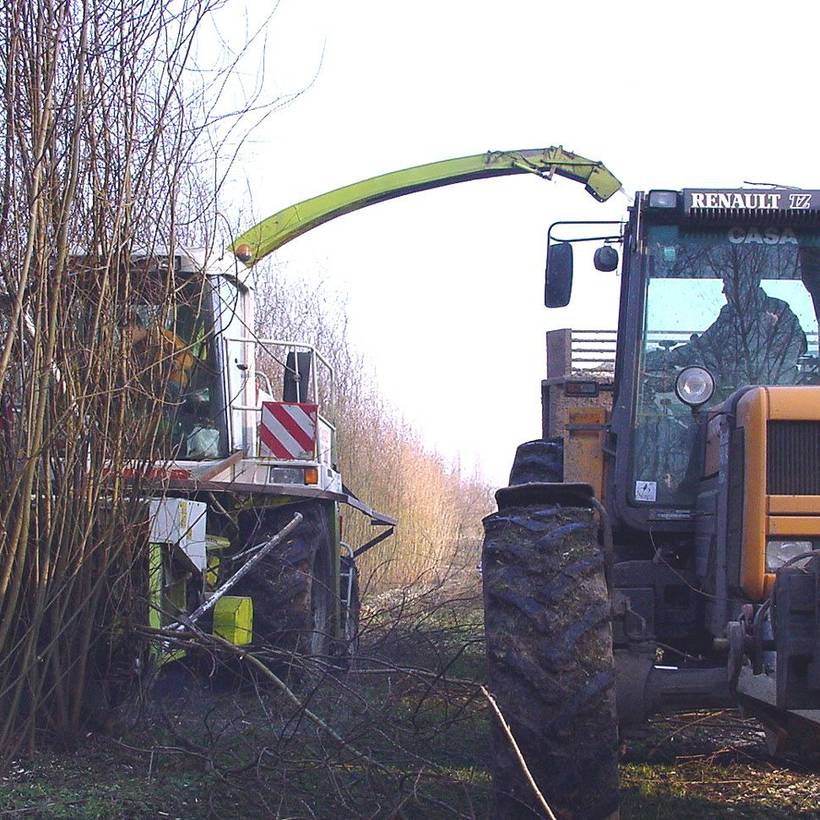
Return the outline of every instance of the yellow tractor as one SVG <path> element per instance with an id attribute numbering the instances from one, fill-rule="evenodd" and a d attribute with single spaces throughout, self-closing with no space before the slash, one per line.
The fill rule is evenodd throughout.
<path id="1" fill-rule="evenodd" d="M 638 723 L 657 710 L 737 704 L 764 723 L 771 751 L 813 752 L 820 725 L 820 357 L 817 350 L 820 309 L 820 191 L 759 187 L 734 190 L 655 190 L 638 194 L 624 222 L 587 228 L 602 241 L 593 262 L 603 277 L 621 269 L 618 330 L 560 330 L 547 334 L 548 374 L 542 385 L 543 437 L 519 447 L 508 486 L 497 493 L 499 511 L 486 519 L 483 570 L 490 685 L 542 796 L 565 817 L 607 817 L 616 814 L 618 727 Z M 500 817 L 530 816 L 541 811 L 508 738 L 499 728 L 495 772 Z M 550 309 L 568 305 L 572 289 L 573 251 L 580 224 L 556 223 L 549 232 L 545 301 Z"/>

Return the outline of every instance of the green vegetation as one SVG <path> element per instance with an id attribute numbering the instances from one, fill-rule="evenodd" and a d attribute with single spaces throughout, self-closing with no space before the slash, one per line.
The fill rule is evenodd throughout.
<path id="1" fill-rule="evenodd" d="M 217 779 L 196 771 L 165 771 L 149 774 L 147 768 L 124 754 L 123 750 L 105 739 L 96 739 L 83 747 L 81 753 L 69 754 L 42 753 L 33 761 L 20 761 L 13 765 L 8 776 L 0 779 L 0 816 L 15 814 L 26 816 L 56 818 L 169 817 L 207 817 L 210 811 L 222 808 L 228 814 L 231 804 L 228 793 L 218 788 Z"/>

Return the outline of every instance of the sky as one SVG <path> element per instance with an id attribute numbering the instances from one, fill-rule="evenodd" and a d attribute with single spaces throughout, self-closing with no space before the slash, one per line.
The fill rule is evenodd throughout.
<path id="1" fill-rule="evenodd" d="M 243 230 L 281 208 L 351 182 L 413 165 L 483 152 L 559 145 L 605 163 L 630 193 L 655 188 L 740 186 L 745 180 L 820 188 L 820 164 L 815 161 L 817 126 L 815 41 L 820 12 L 808 3 L 704 2 L 671 3 L 508 0 L 504 3 L 416 0 L 410 4 L 373 0 L 280 0 L 269 22 L 263 47 L 252 48 L 236 70 L 241 88 L 261 87 L 263 99 L 294 99 L 272 112 L 244 143 L 228 174 L 238 227 Z M 620 194 L 602 206 L 571 181 L 521 176 L 460 184 L 394 200 L 340 218 L 306 234 L 276 252 L 275 264 L 332 285 L 346 295 L 352 340 L 372 364 L 384 396 L 419 429 L 428 445 L 497 486 L 505 485 L 516 444 L 540 436 L 540 381 L 545 375 L 545 331 L 558 327 L 615 328 L 619 275 L 594 271 L 589 249 L 576 251 L 576 280 L 570 307 L 551 311 L 542 306 L 547 227 L 558 219 L 621 219 L 630 199 Z M 218 21 L 221 37 L 237 43 L 263 18 L 260 5 L 230 0 Z"/>

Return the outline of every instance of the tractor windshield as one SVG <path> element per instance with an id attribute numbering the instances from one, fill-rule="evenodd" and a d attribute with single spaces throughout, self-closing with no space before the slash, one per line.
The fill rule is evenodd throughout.
<path id="1" fill-rule="evenodd" d="M 694 412 L 675 395 L 675 379 L 683 368 L 695 365 L 708 369 L 714 380 L 716 390 L 707 407 L 720 402 L 741 386 L 756 384 L 775 385 L 820 383 L 818 352 L 818 314 L 820 310 L 820 232 L 779 225 L 690 228 L 675 226 L 651 226 L 648 230 L 641 352 L 635 424 L 634 500 L 674 505 L 691 505 L 702 467 L 696 456 L 695 435 L 697 424 Z"/>
<path id="2" fill-rule="evenodd" d="M 126 328 L 139 378 L 146 390 L 146 400 L 151 407 L 147 411 L 154 413 L 157 405 L 161 408 L 161 420 L 158 432 L 159 456 L 171 460 L 198 460 L 218 458 L 223 449 L 218 420 L 222 416 L 219 399 L 219 380 L 212 347 L 213 314 L 211 306 L 210 286 L 204 277 L 179 277 L 174 286 L 148 275 L 130 304 Z"/>

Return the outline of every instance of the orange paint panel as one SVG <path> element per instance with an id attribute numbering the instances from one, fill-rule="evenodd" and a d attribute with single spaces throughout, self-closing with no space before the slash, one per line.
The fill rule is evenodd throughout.
<path id="1" fill-rule="evenodd" d="M 602 407 L 586 407 L 582 408 L 569 408 L 568 413 L 567 438 L 565 447 L 564 466 L 564 481 L 588 483 L 593 487 L 596 497 L 601 499 L 603 491 L 604 462 L 602 447 L 603 430 L 598 428 L 602 428 L 606 421 L 606 410 Z M 587 426 L 592 429 L 576 429 Z"/>
<path id="2" fill-rule="evenodd" d="M 775 420 L 820 420 L 820 390 L 815 386 L 780 386 L 773 390 L 762 388 L 766 390 L 769 408 L 769 418 Z"/>
<path id="3" fill-rule="evenodd" d="M 766 464 L 766 430 L 768 411 L 768 391 L 764 388 L 753 388 L 741 398 L 737 407 L 737 424 L 745 429 L 744 513 L 743 518 L 744 523 L 741 565 L 741 588 L 752 600 L 761 601 L 765 594 L 765 556 L 767 527 Z"/>
<path id="4" fill-rule="evenodd" d="M 820 537 L 820 516 L 776 516 L 768 518 L 769 526 L 769 535 L 777 537 Z"/>
<path id="5" fill-rule="evenodd" d="M 820 496 L 816 496 L 806 495 L 802 496 L 784 495 L 769 496 L 768 505 L 768 510 L 771 515 L 797 515 L 799 514 L 820 515 Z"/>
<path id="6" fill-rule="evenodd" d="M 606 420 L 606 410 L 602 407 L 588 407 L 584 408 L 574 408 L 569 411 L 569 423 L 573 425 L 586 424 L 604 424 Z"/>

